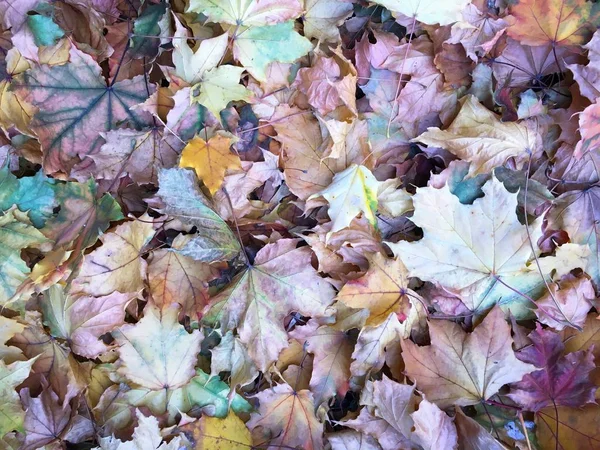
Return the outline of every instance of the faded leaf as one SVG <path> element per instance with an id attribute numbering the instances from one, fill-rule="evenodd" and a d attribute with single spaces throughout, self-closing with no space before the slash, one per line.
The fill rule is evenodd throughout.
<path id="1" fill-rule="evenodd" d="M 525 375 L 534 371 L 535 367 L 517 360 L 513 351 L 510 329 L 500 308 L 495 308 L 471 334 L 467 334 L 455 323 L 444 321 L 440 322 L 436 321 L 429 322 L 431 341 L 431 346 L 420 347 L 409 340 L 402 341 L 403 356 L 408 376 L 415 381 L 418 389 L 422 391 L 427 399 L 442 408 L 446 408 L 452 405 L 466 406 L 476 404 L 491 397 L 505 384 L 518 381 Z"/>

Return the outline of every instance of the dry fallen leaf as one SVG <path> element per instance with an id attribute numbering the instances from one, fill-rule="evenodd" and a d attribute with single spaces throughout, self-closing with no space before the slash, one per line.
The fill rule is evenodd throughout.
<path id="1" fill-rule="evenodd" d="M 0 408 L 0 449 L 94 448 L 104 450 L 297 448 L 342 450 L 600 448 L 597 430 L 600 344 L 600 212 L 600 8 L 596 1 L 346 0 L 0 0 L 0 390 L 6 400 Z"/>

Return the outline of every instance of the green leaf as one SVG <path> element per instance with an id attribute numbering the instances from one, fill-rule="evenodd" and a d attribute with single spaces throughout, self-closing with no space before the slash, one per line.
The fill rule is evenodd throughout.
<path id="1" fill-rule="evenodd" d="M 235 257 L 240 251 L 239 243 L 226 222 L 209 206 L 209 202 L 198 186 L 196 177 L 192 171 L 185 169 L 164 169 L 159 172 L 159 191 L 157 195 L 161 198 L 165 205 L 162 212 L 187 224 L 197 227 L 197 235 L 190 240 L 185 246 L 177 251 L 196 260 L 210 262 L 229 260 Z"/>
<path id="2" fill-rule="evenodd" d="M 145 101 L 148 95 L 143 75 L 108 86 L 102 76 L 102 68 L 88 55 L 72 48 L 70 63 L 58 66 L 38 65 L 16 78 L 13 86 L 19 95 L 39 109 L 31 123 L 31 127 L 39 138 L 44 156 L 43 164 L 45 172 L 51 174 L 58 173 L 71 174 L 72 169 L 89 154 L 98 152 L 104 141 L 100 133 L 111 129 L 123 122 L 129 122 L 137 128 L 144 123 L 143 118 L 130 110 L 131 106 Z M 87 174 L 93 173 L 93 162 L 88 159 L 79 166 L 75 174 L 78 179 L 87 178 Z"/>
<path id="3" fill-rule="evenodd" d="M 295 31 L 293 21 L 289 21 L 269 26 L 254 27 L 239 31 L 237 36 L 234 40 L 233 50 L 235 58 L 259 81 L 267 81 L 267 71 L 269 64 L 274 62 L 287 63 L 292 63 L 312 50 L 312 45 L 310 41 Z"/>
<path id="4" fill-rule="evenodd" d="M 128 402 L 137 407 L 146 406 L 156 415 L 167 413 L 170 420 L 174 420 L 175 416 L 180 412 L 188 413 L 192 408 L 205 408 L 205 412 L 210 416 L 223 417 L 227 416 L 229 409 L 229 401 L 228 396 L 232 389 L 217 377 L 211 377 L 198 368 L 196 374 L 186 386 L 176 389 L 164 389 L 156 391 L 145 389 L 133 389 L 125 394 Z M 231 409 L 237 413 L 252 411 L 252 407 L 240 394 L 235 394 L 231 403 Z"/>
<path id="5" fill-rule="evenodd" d="M 131 40 L 131 51 L 135 58 L 150 57 L 155 57 L 161 44 L 161 40 L 150 37 L 149 36 L 161 36 L 161 20 L 167 11 L 167 3 L 166 3 L 152 4 L 144 9 L 142 14 L 134 21 L 133 30 L 134 35 Z M 136 34 L 141 36 L 135 36 Z"/>
<path id="6" fill-rule="evenodd" d="M 5 211 L 16 205 L 20 211 L 29 213 L 29 217 L 36 228 L 42 228 L 48 218 L 53 215 L 53 210 L 57 203 L 55 197 L 56 181 L 45 176 L 41 171 L 32 177 L 18 178 L 12 174 L 6 165 L 0 168 L 0 211 Z"/>

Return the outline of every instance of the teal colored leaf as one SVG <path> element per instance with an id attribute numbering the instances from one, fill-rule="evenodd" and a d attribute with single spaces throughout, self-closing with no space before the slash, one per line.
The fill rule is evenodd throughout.
<path id="1" fill-rule="evenodd" d="M 90 56 L 77 50 L 71 50 L 71 61 L 64 65 L 56 66 L 38 65 L 16 78 L 13 87 L 25 99 L 39 109 L 31 122 L 31 126 L 40 141 L 44 155 L 43 166 L 46 174 L 63 173 L 69 175 L 74 166 L 83 160 L 86 155 L 98 152 L 104 141 L 100 133 L 111 129 L 123 122 L 128 122 L 135 127 L 141 127 L 145 122 L 142 117 L 131 111 L 130 107 L 146 100 L 148 95 L 143 75 L 107 86 L 103 77 L 101 68 Z M 84 179 L 94 171 L 92 161 L 88 159 L 78 168 L 77 179 Z"/>
<path id="2" fill-rule="evenodd" d="M 60 38 L 64 36 L 64 32 L 51 18 L 44 15 L 35 14 L 27 16 L 27 23 L 32 33 L 34 39 L 34 43 L 38 46 L 50 46 L 55 44 Z"/>
<path id="3" fill-rule="evenodd" d="M 46 177 L 40 170 L 35 176 L 31 177 L 18 178 L 12 174 L 6 165 L 0 169 L 0 211 L 7 211 L 15 204 L 20 211 L 29 213 L 29 217 L 33 225 L 37 228 L 42 228 L 48 218 L 52 216 L 54 207 L 56 206 L 55 191 L 56 180 Z"/>
<path id="4" fill-rule="evenodd" d="M 235 58 L 259 81 L 267 81 L 267 71 L 269 64 L 275 62 L 292 63 L 312 50 L 312 45 L 310 41 L 295 31 L 293 20 L 274 25 L 248 28 L 238 32 L 234 42 L 233 49 Z"/>
<path id="5" fill-rule="evenodd" d="M 131 51 L 133 56 L 138 58 L 147 57 L 154 57 L 157 53 L 162 40 L 150 38 L 147 36 L 159 36 L 161 32 L 160 22 L 167 10 L 167 3 L 160 3 L 148 6 L 138 18 L 134 21 L 133 30 L 134 35 L 131 40 Z M 135 36 L 138 33 L 139 37 Z"/>

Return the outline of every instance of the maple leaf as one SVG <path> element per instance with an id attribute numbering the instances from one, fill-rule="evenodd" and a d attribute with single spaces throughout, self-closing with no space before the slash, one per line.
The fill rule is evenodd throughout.
<path id="1" fill-rule="evenodd" d="M 49 173 L 60 173 L 70 174 L 73 167 L 87 155 L 97 153 L 103 143 L 99 132 L 108 131 L 121 121 L 128 121 L 135 126 L 140 126 L 145 122 L 142 118 L 130 111 L 129 107 L 144 101 L 148 97 L 143 77 L 119 82 L 107 86 L 101 75 L 101 68 L 92 58 L 83 52 L 71 50 L 70 63 L 57 66 L 40 65 L 18 76 L 13 84 L 17 93 L 38 109 L 31 123 L 31 127 L 41 142 L 44 154 L 44 172 Z M 93 171 L 85 161 L 76 172 L 83 178 Z"/>
<path id="2" fill-rule="evenodd" d="M 195 90 L 192 99 L 205 107 L 216 117 L 220 117 L 220 113 L 232 101 L 250 100 L 251 92 L 241 84 L 239 84 L 244 68 L 230 65 L 223 65 L 205 72 L 199 88 Z"/>
<path id="3" fill-rule="evenodd" d="M 197 136 L 190 141 L 183 150 L 179 164 L 183 168 L 193 168 L 199 178 L 206 186 L 213 195 L 221 188 L 227 170 L 241 169 L 240 157 L 230 151 L 230 147 L 232 143 L 231 137 L 223 134 L 217 134 L 206 141 Z"/>
<path id="4" fill-rule="evenodd" d="M 400 316 L 406 316 L 410 307 L 409 297 L 420 298 L 413 290 L 408 288 L 408 271 L 400 259 L 389 259 L 380 254 L 375 254 L 369 261 L 369 269 L 362 278 L 348 281 L 339 292 L 336 298 L 352 308 L 367 308 L 370 314 L 366 324 L 372 326 L 377 326 L 384 322 L 392 311 Z"/>
<path id="5" fill-rule="evenodd" d="M 531 250 L 541 233 L 541 220 L 529 225 L 529 229 L 519 222 L 516 215 L 517 195 L 508 192 L 498 178 L 494 177 L 481 188 L 485 195 L 469 205 L 461 204 L 458 198 L 451 193 L 447 184 L 442 189 L 419 188 L 413 198 L 415 212 L 411 220 L 424 230 L 424 238 L 416 243 L 401 242 L 388 244 L 404 263 L 411 276 L 438 283 L 445 288 L 460 295 L 469 309 L 479 314 L 497 303 L 517 317 L 529 314 L 528 308 L 534 307 L 529 299 L 539 297 L 545 291 L 544 277 L 548 277 L 555 269 L 559 277 L 575 267 L 585 267 L 589 249 L 569 243 L 558 248 L 556 255 L 538 259 L 539 265 L 531 262 L 539 254 L 539 250 Z"/>
<path id="6" fill-rule="evenodd" d="M 472 176 L 491 172 L 494 168 L 502 165 L 510 158 L 515 158 L 517 165 L 522 166 L 528 159 L 530 154 L 535 153 L 541 144 L 540 137 L 535 131 L 522 124 L 501 122 L 497 116 L 486 108 L 473 96 L 467 96 L 463 103 L 457 116 L 449 127 L 443 131 L 438 128 L 431 128 L 413 140 L 432 146 L 445 148 L 461 159 L 471 162 L 468 175 Z"/>
<path id="7" fill-rule="evenodd" d="M 29 124 L 33 116 L 35 111 L 33 107 L 19 97 L 15 92 L 10 89 L 10 81 L 16 76 L 31 68 L 26 59 L 19 53 L 17 49 L 11 48 L 6 54 L 0 65 L 0 126 L 7 129 L 13 126 L 24 133 L 31 134 Z"/>
<path id="8" fill-rule="evenodd" d="M 15 388 L 23 382 L 29 375 L 32 366 L 36 358 L 25 361 L 17 361 L 7 366 L 3 361 L 0 361 L 0 393 L 3 399 L 2 405 L 0 407 L 0 436 L 4 436 L 7 433 L 13 430 L 23 432 L 25 412 L 23 411 L 22 406 Z"/>
<path id="9" fill-rule="evenodd" d="M 201 41 L 195 53 L 187 44 L 188 34 L 187 30 L 181 23 L 175 14 L 173 14 L 176 26 L 173 42 L 173 63 L 175 67 L 175 73 L 182 79 L 191 85 L 195 84 L 201 81 L 206 72 L 215 68 L 221 61 L 227 48 L 229 34 L 225 33 L 219 36 Z"/>
<path id="10" fill-rule="evenodd" d="M 469 448 L 477 449 L 500 450 L 504 450 L 507 448 L 495 439 L 489 431 L 478 423 L 478 422 L 464 414 L 461 408 L 456 408 L 455 422 L 459 441 Z"/>
<path id="11" fill-rule="evenodd" d="M 77 441 L 89 439 L 93 436 L 94 431 L 91 421 L 72 413 L 72 408 L 68 405 L 63 405 L 58 396 L 50 387 L 46 387 L 39 396 L 34 398 L 30 397 L 29 389 L 24 389 L 21 393 L 22 401 L 26 408 L 24 427 L 26 434 L 22 450 L 34 450 L 57 441 Z"/>
<path id="12" fill-rule="evenodd" d="M 310 450 L 324 449 L 322 434 L 323 426 L 314 414 L 315 407 L 311 392 L 307 390 L 296 392 L 287 384 L 279 384 L 270 389 L 259 392 L 256 396 L 260 404 L 257 412 L 252 413 L 247 425 L 251 431 L 260 426 L 273 437 L 269 445 L 278 447 L 287 446 L 294 448 L 299 447 Z"/>
<path id="13" fill-rule="evenodd" d="M 600 448 L 599 417 L 599 409 L 597 405 L 586 405 L 582 408 L 554 407 L 547 408 L 541 411 L 536 414 L 536 426 L 538 430 L 538 437 L 540 445 L 546 448 L 554 448 L 558 447 L 564 450 L 575 450 L 579 448 L 583 445 L 588 449 L 596 450 Z"/>
<path id="14" fill-rule="evenodd" d="M 331 59 L 322 55 L 318 55 L 316 60 L 310 68 L 302 68 L 298 72 L 295 84 L 301 92 L 307 95 L 310 105 L 322 115 L 326 115 L 341 107 L 345 107 L 352 114 L 357 116 L 355 95 L 357 75 L 356 70 L 352 64 L 341 55 L 335 54 Z"/>
<path id="15" fill-rule="evenodd" d="M 277 358 L 281 350 L 287 347 L 287 335 L 282 323 L 286 315 L 294 311 L 306 316 L 317 317 L 325 315 L 325 309 L 333 300 L 333 287 L 326 281 L 320 277 L 310 264 L 312 253 L 307 247 L 296 248 L 297 241 L 293 239 L 280 239 L 276 243 L 268 244 L 257 253 L 253 264 L 248 266 L 246 270 L 234 278 L 229 286 L 212 299 L 205 312 L 205 321 L 219 321 L 224 331 L 237 328 L 241 341 L 248 346 L 249 354 L 259 370 L 264 372 Z"/>
<path id="16" fill-rule="evenodd" d="M 164 169 L 159 172 L 159 190 L 157 194 L 165 204 L 161 212 L 197 228 L 197 235 L 192 237 L 183 247 L 176 250 L 181 254 L 202 262 L 212 262 L 232 259 L 239 253 L 240 249 L 238 241 L 228 226 L 218 214 L 211 209 L 209 202 L 199 188 L 192 172 L 181 169 Z"/>
<path id="17" fill-rule="evenodd" d="M 238 386 L 243 387 L 251 383 L 258 375 L 258 371 L 250 358 L 246 349 L 239 339 L 233 335 L 232 331 L 228 331 L 221 339 L 220 343 L 211 350 L 211 377 L 216 377 L 222 372 L 230 372 L 231 376 L 230 382 L 233 390 Z"/>
<path id="18" fill-rule="evenodd" d="M 576 145 L 574 155 L 579 159 L 585 158 L 591 161 L 597 173 L 600 173 L 600 143 L 599 139 L 598 126 L 600 118 L 600 102 L 596 102 L 585 109 L 580 115 L 579 120 L 581 139 Z"/>
<path id="19" fill-rule="evenodd" d="M 366 314 L 351 308 L 345 308 L 338 306 L 336 312 L 336 324 L 318 325 L 315 320 L 311 320 L 303 327 L 295 329 L 290 335 L 302 344 L 302 353 L 306 352 L 313 355 L 312 368 L 309 386 L 314 396 L 315 404 L 319 406 L 337 394 L 341 399 L 345 396 L 349 388 L 351 357 L 354 347 L 354 338 L 347 333 L 352 328 L 360 328 L 364 325 Z"/>
<path id="20" fill-rule="evenodd" d="M 0 289 L 0 304 L 14 308 L 20 309 L 24 306 L 19 296 L 14 297 L 19 287 L 26 279 L 31 270 L 21 257 L 21 251 L 26 248 L 39 248 L 49 243 L 48 239 L 32 225 L 27 215 L 13 208 L 0 215 L 0 278 L 2 287 Z"/>
<path id="21" fill-rule="evenodd" d="M 354 164 L 334 176 L 331 184 L 326 188 L 311 196 L 308 200 L 321 195 L 329 204 L 328 214 L 332 219 L 332 228 L 330 233 L 338 231 L 349 226 L 352 220 L 361 213 L 374 227 L 376 223 L 375 214 L 378 202 L 377 195 L 381 184 L 365 166 Z"/>
<path id="22" fill-rule="evenodd" d="M 587 403 L 593 403 L 596 386 L 589 380 L 589 374 L 595 368 L 594 357 L 591 351 L 580 351 L 563 355 L 564 345 L 559 335 L 549 330 L 543 330 L 539 324 L 536 329 L 528 336 L 534 344 L 521 350 L 517 354 L 520 360 L 542 369 L 524 375 L 523 379 L 514 385 L 509 397 L 528 410 L 536 412 L 547 406 L 560 406 L 579 407 Z"/>
<path id="23" fill-rule="evenodd" d="M 118 371 L 128 379 L 143 387 L 154 390 L 174 389 L 185 385 L 194 375 L 194 368 L 202 337 L 197 330 L 190 334 L 176 321 L 180 310 L 174 305 L 160 310 L 152 305 L 147 305 L 144 316 L 136 325 L 125 325 L 112 333 L 119 345 L 118 350 L 122 364 Z"/>
<path id="24" fill-rule="evenodd" d="M 158 420 L 154 417 L 146 417 L 138 410 L 136 410 L 136 416 L 138 420 L 138 424 L 133 433 L 133 440 L 124 442 L 113 436 L 100 438 L 99 442 L 100 446 L 93 449 L 95 450 L 179 450 L 181 447 L 181 437 L 175 437 L 169 443 L 163 442 L 163 438 L 160 433 Z"/>
<path id="25" fill-rule="evenodd" d="M 511 5 L 510 10 L 513 20 L 511 25 L 507 30 L 508 35 L 524 44 L 536 46 L 550 43 L 557 45 L 583 44 L 594 29 L 598 20 L 598 11 L 595 5 L 579 0 L 553 0 L 549 1 L 531 0 L 520 0 L 515 5 Z"/>
<path id="26" fill-rule="evenodd" d="M 76 360 L 67 348 L 60 344 L 56 339 L 52 339 L 45 331 L 39 313 L 28 311 L 25 316 L 24 322 L 26 326 L 24 330 L 14 336 L 9 343 L 21 349 L 24 355 L 31 360 L 35 360 L 32 367 L 32 371 L 36 377 L 44 377 L 50 384 L 53 390 L 59 397 L 63 403 L 67 403 L 81 392 L 87 383 L 87 368 Z"/>
<path id="27" fill-rule="evenodd" d="M 54 285 L 46 292 L 42 306 L 44 317 L 44 322 L 50 329 L 52 336 L 66 340 L 74 353 L 90 358 L 95 358 L 107 350 L 106 344 L 99 340 L 101 335 L 111 331 L 124 323 L 126 306 L 135 296 L 135 294 L 123 294 L 118 292 L 102 297 L 75 296 L 66 294 L 60 285 Z"/>
<path id="28" fill-rule="evenodd" d="M 74 281 L 77 290 L 94 295 L 107 295 L 116 291 L 123 293 L 129 292 L 134 293 L 143 289 L 146 277 L 147 263 L 141 256 L 142 250 L 155 233 L 153 224 L 148 215 L 146 219 L 124 223 L 116 228 L 114 232 L 105 234 L 100 237 L 103 245 L 84 257 L 84 260 L 79 275 Z"/>
<path id="29" fill-rule="evenodd" d="M 312 115 L 304 114 L 299 110 L 292 110 L 287 107 L 280 107 L 274 116 L 285 118 L 272 123 L 277 133 L 276 139 L 282 143 L 285 180 L 291 191 L 301 199 L 305 200 L 328 186 L 333 178 L 334 174 L 346 168 L 342 158 L 322 160 L 326 157 L 324 142 L 318 122 Z M 343 158 L 351 161 L 353 158 Z"/>
<path id="30" fill-rule="evenodd" d="M 183 386 L 175 389 L 169 388 L 155 390 L 139 387 L 135 387 L 124 394 L 127 405 L 148 408 L 155 416 L 164 416 L 169 424 L 174 424 L 178 414 L 194 411 L 200 411 L 211 416 L 220 417 L 225 417 L 230 409 L 238 413 L 250 412 L 252 408 L 250 404 L 238 394 L 234 394 L 231 388 L 217 377 L 212 377 L 198 368 L 193 377 Z M 174 368 L 175 374 L 178 369 Z"/>
<path id="31" fill-rule="evenodd" d="M 82 252 L 96 242 L 100 234 L 107 230 L 111 221 L 116 221 L 123 218 L 120 206 L 110 194 L 98 195 L 98 186 L 94 179 L 90 178 L 86 183 L 69 182 L 63 185 L 57 186 L 55 193 L 55 202 L 61 205 L 60 210 L 56 216 L 49 218 L 42 231 L 46 236 L 54 241 L 55 248 L 64 247 Z"/>
<path id="32" fill-rule="evenodd" d="M 131 129 L 125 129 L 113 130 L 106 133 L 101 133 L 106 142 L 102 146 L 97 154 L 89 155 L 95 164 L 95 174 L 96 178 L 116 179 L 128 176 L 137 183 L 157 183 L 158 172 L 161 168 L 174 166 L 183 146 L 171 133 L 166 134 L 159 128 L 138 131 Z"/>
<path id="33" fill-rule="evenodd" d="M 582 94 L 594 103 L 600 94 L 600 72 L 598 69 L 598 64 L 600 61 L 600 32 L 596 31 L 591 40 L 587 44 L 583 46 L 587 51 L 587 55 L 590 63 L 586 65 L 572 64 L 566 66 L 572 72 Z"/>
<path id="34" fill-rule="evenodd" d="M 55 194 L 56 196 L 55 180 L 47 177 L 40 171 L 36 173 L 33 177 L 28 177 L 18 178 L 11 173 L 7 165 L 0 168 L 0 211 L 8 211 L 14 204 L 21 212 L 27 212 L 32 224 L 38 229 L 43 227 L 47 219 L 53 215 L 53 211 L 56 205 Z"/>
<path id="35" fill-rule="evenodd" d="M 247 0 L 237 1 L 227 0 L 216 2 L 209 0 L 191 0 L 187 10 L 205 14 L 212 22 L 224 22 L 232 25 L 259 26 L 273 24 L 297 17 L 303 12 L 300 3 L 295 0 Z"/>
<path id="36" fill-rule="evenodd" d="M 579 328 L 584 324 L 587 314 L 592 307 L 592 301 L 595 296 L 593 285 L 588 278 L 577 278 L 568 274 L 556 283 L 549 284 L 550 291 L 536 302 L 537 308 L 535 311 L 539 321 L 560 331 L 567 326 Z"/>
<path id="37" fill-rule="evenodd" d="M 415 19 L 423 23 L 432 25 L 436 24 L 447 25 L 460 20 L 462 11 L 466 5 L 470 3 L 470 0 L 453 0 L 447 2 L 442 6 L 434 0 L 410 0 L 406 1 L 400 0 L 377 0 L 373 2 L 383 6 L 393 12 L 396 12 Z"/>
<path id="38" fill-rule="evenodd" d="M 555 201 L 547 216 L 548 220 L 548 226 L 552 229 L 563 229 L 568 233 L 571 242 L 589 246 L 591 253 L 584 268 L 596 285 L 600 287 L 600 228 L 596 225 L 600 219 L 600 189 L 597 185 L 581 191 L 570 191 L 559 196 Z"/>
<path id="39" fill-rule="evenodd" d="M 304 12 L 302 16 L 303 22 L 304 34 L 307 38 L 320 40 L 321 42 L 334 43 L 340 41 L 340 35 L 337 27 L 341 25 L 347 17 L 351 15 L 353 8 L 351 3 L 334 0 L 303 0 L 303 8 Z"/>
<path id="40" fill-rule="evenodd" d="M 197 421 L 180 427 L 185 436 L 190 442 L 195 449 L 202 450 L 243 450 L 252 446 L 252 440 L 250 432 L 242 420 L 231 411 L 225 418 L 219 418 L 203 416 Z"/>
<path id="41" fill-rule="evenodd" d="M 313 47 L 310 41 L 295 31 L 293 20 L 274 25 L 242 29 L 234 39 L 233 50 L 234 57 L 259 81 L 267 81 L 267 71 L 269 64 L 276 62 L 283 63 L 292 63 L 309 52 Z"/>
<path id="42" fill-rule="evenodd" d="M 331 446 L 332 450 L 346 450 L 350 449 L 355 450 L 381 450 L 381 447 L 375 438 L 358 432 L 353 430 L 345 430 L 327 434 L 327 438 Z"/>
<path id="43" fill-rule="evenodd" d="M 25 329 L 25 325 L 15 320 L 0 316 L 0 359 L 9 364 L 17 360 L 21 359 L 21 352 L 19 348 L 11 345 L 6 345 L 6 342 L 12 338 L 16 334 L 20 333 Z"/>
<path id="44" fill-rule="evenodd" d="M 446 321 L 435 321 L 429 322 L 431 345 L 426 347 L 420 347 L 409 340 L 402 341 L 402 353 L 406 366 L 406 374 L 415 381 L 418 389 L 422 391 L 427 399 L 442 408 L 457 405 L 461 406 L 472 405 L 488 399 L 497 392 L 503 385 L 520 380 L 525 375 L 534 371 L 536 367 L 518 360 L 513 351 L 509 325 L 505 321 L 503 312 L 498 308 L 494 308 L 475 330 L 470 334 L 465 333 L 457 324 Z"/>
<path id="45" fill-rule="evenodd" d="M 433 450 L 441 448 L 448 449 L 453 449 L 457 448 L 457 435 L 456 428 L 449 416 L 441 410 L 434 404 L 424 399 L 419 405 L 418 410 L 411 414 L 415 428 L 413 439 L 417 441 L 425 450 Z"/>
<path id="46" fill-rule="evenodd" d="M 148 260 L 148 289 L 154 303 L 161 308 L 177 303 L 182 306 L 182 312 L 187 315 L 192 316 L 203 308 L 208 302 L 208 283 L 218 275 L 218 271 L 214 268 L 205 263 L 180 254 L 177 250 L 183 247 L 188 241 L 182 234 L 174 239 L 171 249 L 160 249 L 154 250 Z"/>
<path id="47" fill-rule="evenodd" d="M 368 381 L 362 393 L 360 403 L 364 406 L 357 418 L 342 423 L 347 426 L 376 438 L 383 449 L 388 450 L 411 447 L 411 429 L 414 424 L 411 413 L 415 410 L 417 396 L 414 395 L 414 387 L 396 382 L 385 376 L 379 381 Z"/>

